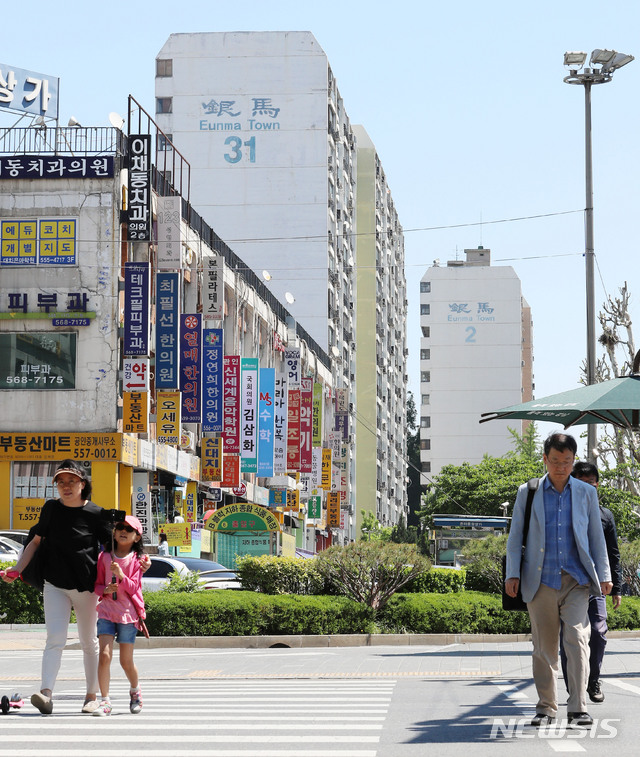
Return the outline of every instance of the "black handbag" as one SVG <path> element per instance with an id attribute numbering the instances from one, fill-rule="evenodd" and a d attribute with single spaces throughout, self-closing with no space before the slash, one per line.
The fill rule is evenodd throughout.
<path id="1" fill-rule="evenodd" d="M 519 584 L 516 597 L 512 597 L 507 594 L 505 590 L 506 570 L 506 554 L 502 559 L 502 609 L 508 611 L 527 611 L 527 604 L 523 601 L 521 591 L 521 581 Z M 528 481 L 528 488 L 523 531 L 521 557 L 521 564 L 524 557 L 525 550 L 528 533 L 533 498 L 539 486 L 539 479 L 535 478 Z"/>
<path id="2" fill-rule="evenodd" d="M 33 554 L 30 561 L 20 574 L 22 581 L 42 592 L 44 585 L 45 551 L 46 547 L 45 543 L 46 539 L 42 537 L 39 545 Z M 30 530 L 24 546 L 26 548 L 35 535 L 35 525 Z"/>

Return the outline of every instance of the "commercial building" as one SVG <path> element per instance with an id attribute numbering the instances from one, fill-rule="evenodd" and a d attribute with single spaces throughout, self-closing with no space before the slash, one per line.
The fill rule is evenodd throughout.
<path id="1" fill-rule="evenodd" d="M 424 484 L 447 464 L 479 463 L 484 455 L 501 456 L 514 449 L 508 426 L 522 433 L 523 421 L 478 424 L 481 413 L 529 400 L 533 392 L 532 351 L 532 323 L 530 309 L 522 294 L 520 280 L 511 266 L 491 266 L 491 250 L 481 248 L 465 250 L 465 259 L 449 261 L 445 267 L 435 261 L 422 278 L 420 284 L 420 321 L 422 334 L 420 345 L 420 453 Z"/>
<path id="2" fill-rule="evenodd" d="M 127 134 L 120 125 L 108 128 L 61 127 L 46 108 L 25 128 L 9 127 L 0 135 L 0 517 L 0 528 L 29 528 L 46 498 L 55 496 L 51 478 L 57 462 L 68 457 L 84 462 L 90 472 L 98 505 L 134 512 L 143 522 L 145 543 L 155 543 L 159 526 L 167 528 L 177 511 L 193 524 L 191 553 L 213 552 L 230 567 L 236 554 L 313 552 L 330 544 L 340 516 L 328 521 L 327 508 L 332 486 L 331 463 L 322 471 L 329 430 L 335 427 L 331 359 L 241 258 L 205 223 L 188 202 L 188 162 L 174 155 L 170 178 L 165 161 L 159 173 L 153 158 L 173 150 L 150 117 L 130 97 Z M 316 461 L 308 477 L 286 475 L 293 470 L 302 471 L 301 459 Z M 216 528 L 194 528 L 214 508 Z M 265 382 L 254 392 L 259 377 Z"/>
<path id="3" fill-rule="evenodd" d="M 365 437 L 400 415 L 385 400 L 405 393 L 404 328 L 390 327 L 403 333 L 394 355 L 381 354 L 392 345 L 369 327 L 356 330 L 360 279 L 356 285 L 356 239 L 360 248 L 360 220 L 379 221 L 393 231 L 379 254 L 394 257 L 402 247 L 401 230 L 386 196 L 380 207 L 364 208 L 364 195 L 373 203 L 387 191 L 367 169 L 368 186 L 359 187 L 357 141 L 326 55 L 311 32 L 233 32 L 171 35 L 156 58 L 156 119 L 163 132 L 191 164 L 191 201 L 197 210 L 255 271 L 263 271 L 268 286 L 331 359 L 337 421 L 333 441 L 341 466 L 342 515 L 347 538 L 357 538 L 359 511 L 362 507 L 378 514 L 386 523 L 395 523 L 406 499 L 404 477 L 397 477 L 395 457 L 389 487 L 372 493 L 370 482 L 387 483 L 388 478 L 377 469 L 382 448 Z M 367 431 L 358 420 L 358 403 L 365 398 L 355 386 L 362 380 L 368 392 L 374 392 L 372 380 L 378 375 L 378 351 L 390 364 L 403 363 L 397 374 L 390 370 L 382 383 L 391 386 L 378 401 L 379 416 L 366 407 Z M 369 307 L 370 326 L 384 315 Z M 388 441 L 396 454 L 400 443 L 395 434 Z M 372 359 L 356 359 L 356 347 Z M 389 287 L 380 280 L 376 295 Z M 363 497 L 357 489 L 368 481 Z M 367 139 L 365 150 L 373 150 Z"/>

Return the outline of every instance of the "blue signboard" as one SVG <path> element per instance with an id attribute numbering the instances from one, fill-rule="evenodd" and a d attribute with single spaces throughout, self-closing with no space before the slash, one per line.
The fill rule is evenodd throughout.
<path id="1" fill-rule="evenodd" d="M 202 431 L 206 433 L 222 433 L 223 427 L 223 329 L 203 329 L 203 408 Z"/>
<path id="2" fill-rule="evenodd" d="M 156 388 L 160 390 L 177 389 L 179 385 L 178 371 L 179 367 L 179 352 L 178 348 L 179 332 L 179 273 L 158 273 L 156 280 Z"/>
<path id="3" fill-rule="evenodd" d="M 272 477 L 274 473 L 274 421 L 275 407 L 274 403 L 275 387 L 275 368 L 261 368 L 259 378 L 258 427 L 258 476 Z"/>
<path id="4" fill-rule="evenodd" d="M 145 356 L 149 354 L 149 262 L 125 263 L 125 292 L 123 356 Z"/>
<path id="5" fill-rule="evenodd" d="M 58 114 L 59 82 L 58 78 L 0 63 L 0 108 L 11 111 L 18 111 L 57 120 Z"/>
<path id="6" fill-rule="evenodd" d="M 202 417 L 202 330 L 201 326 L 202 320 L 201 314 L 181 314 L 180 319 L 180 340 L 179 344 L 180 356 L 180 367 L 179 371 L 182 408 L 182 422 L 201 423 Z"/>

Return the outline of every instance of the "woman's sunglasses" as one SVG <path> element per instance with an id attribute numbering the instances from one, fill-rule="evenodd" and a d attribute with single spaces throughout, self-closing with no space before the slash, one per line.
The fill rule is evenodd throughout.
<path id="1" fill-rule="evenodd" d="M 136 531 L 136 529 L 135 529 L 128 524 L 124 523 L 119 523 L 115 525 L 115 530 L 125 531 L 128 533 L 132 533 Z"/>

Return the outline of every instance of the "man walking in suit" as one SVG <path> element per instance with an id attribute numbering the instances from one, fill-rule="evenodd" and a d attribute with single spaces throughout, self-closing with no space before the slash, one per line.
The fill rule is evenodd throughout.
<path id="1" fill-rule="evenodd" d="M 589 595 L 609 594 L 612 588 L 611 576 L 596 491 L 593 487 L 570 476 L 577 449 L 576 440 L 568 434 L 554 433 L 545 440 L 543 459 L 547 470 L 533 499 L 526 548 L 521 562 L 523 529 L 527 492 L 527 484 L 520 486 L 515 503 L 507 547 L 507 578 L 504 586 L 508 595 L 516 597 L 519 585 L 530 616 L 533 646 L 533 678 L 539 696 L 532 725 L 539 726 L 552 723 L 557 714 L 557 679 L 560 627 L 563 623 L 569 689 L 568 718 L 570 725 L 590 727 L 593 721 L 586 709 L 586 694 L 588 677 L 590 627 L 587 615 Z"/>

